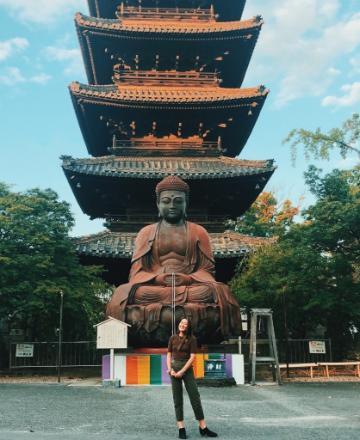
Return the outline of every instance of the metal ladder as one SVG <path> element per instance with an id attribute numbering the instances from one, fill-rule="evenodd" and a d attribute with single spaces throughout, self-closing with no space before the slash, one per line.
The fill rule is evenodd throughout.
<path id="1" fill-rule="evenodd" d="M 272 368 L 273 380 L 278 382 L 279 386 L 281 384 L 281 380 L 278 356 L 273 321 L 273 313 L 271 309 L 259 308 L 250 309 L 251 317 L 250 340 L 249 354 L 250 382 L 254 386 L 256 383 L 256 364 L 272 363 Z M 257 334 L 258 318 L 263 318 L 266 320 L 267 328 L 267 333 L 270 356 L 257 356 Z"/>

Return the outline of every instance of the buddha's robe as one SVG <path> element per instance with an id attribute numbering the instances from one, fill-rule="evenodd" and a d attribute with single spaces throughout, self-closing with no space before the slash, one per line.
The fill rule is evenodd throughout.
<path id="1" fill-rule="evenodd" d="M 208 234 L 202 226 L 189 222 L 185 222 L 186 248 L 181 264 L 176 272 L 190 276 L 191 284 L 176 287 L 176 306 L 183 306 L 186 315 L 191 316 L 192 324 L 196 331 L 197 323 L 204 316 L 205 310 L 204 306 L 214 306 L 219 308 L 222 335 L 226 337 L 230 335 L 239 335 L 241 330 L 240 308 L 237 302 L 226 285 L 218 282 L 214 279 L 215 265 Z M 143 326 L 148 333 L 154 330 L 160 325 L 162 307 L 171 305 L 172 287 L 156 284 L 156 277 L 166 272 L 166 266 L 162 260 L 158 247 L 161 222 L 144 227 L 140 232 L 136 239 L 128 283 L 119 286 L 115 291 L 107 307 L 106 315 L 125 321 L 126 317 L 126 306 L 135 304 L 143 306 L 144 315 L 139 318 L 138 327 Z"/>

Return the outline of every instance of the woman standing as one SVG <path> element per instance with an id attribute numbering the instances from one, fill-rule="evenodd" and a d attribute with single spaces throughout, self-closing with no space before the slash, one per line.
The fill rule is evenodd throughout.
<path id="1" fill-rule="evenodd" d="M 183 406 L 183 392 L 182 381 L 184 381 L 185 387 L 188 393 L 195 416 L 199 423 L 199 429 L 201 436 L 214 437 L 218 435 L 207 428 L 201 403 L 200 397 L 194 375 L 192 366 L 197 348 L 197 343 L 196 339 L 192 334 L 190 321 L 185 318 L 179 322 L 177 334 L 172 336 L 169 341 L 167 357 L 167 370 L 171 378 L 172 389 L 177 425 L 179 429 L 179 439 L 187 439 L 184 423 Z"/>

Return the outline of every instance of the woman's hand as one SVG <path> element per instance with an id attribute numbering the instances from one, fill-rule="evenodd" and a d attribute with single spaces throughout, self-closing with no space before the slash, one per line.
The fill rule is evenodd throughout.
<path id="1" fill-rule="evenodd" d="M 177 378 L 182 378 L 185 372 L 182 370 L 177 371 L 179 372 L 175 372 L 174 377 Z"/>

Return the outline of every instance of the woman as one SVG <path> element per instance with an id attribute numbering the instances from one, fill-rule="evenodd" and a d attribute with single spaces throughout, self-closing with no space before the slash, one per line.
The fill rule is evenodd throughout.
<path id="1" fill-rule="evenodd" d="M 176 335 L 171 336 L 168 346 L 167 361 L 167 369 L 168 373 L 171 377 L 172 390 L 176 417 L 179 430 L 179 439 L 187 439 L 184 423 L 183 408 L 183 392 L 182 381 L 184 381 L 185 387 L 188 393 L 195 416 L 199 423 L 199 429 L 201 436 L 213 437 L 217 437 L 217 434 L 208 429 L 205 421 L 199 393 L 197 387 L 195 380 L 192 366 L 197 348 L 197 342 L 191 331 L 191 324 L 189 320 L 185 318 L 178 323 L 178 331 Z"/>

